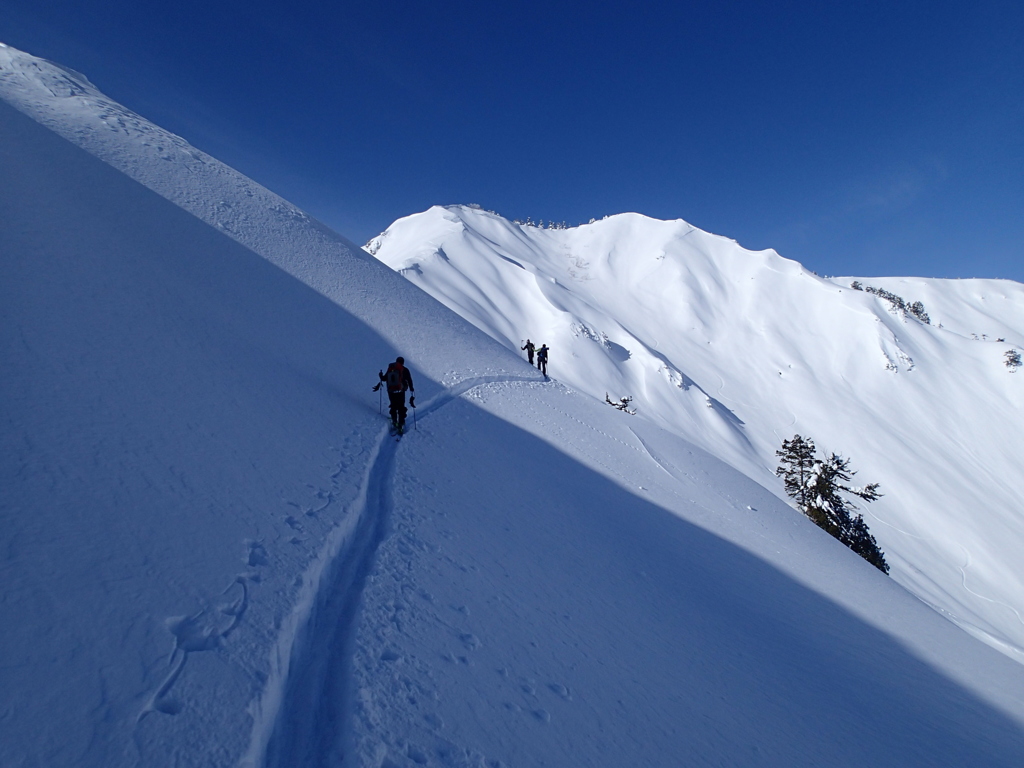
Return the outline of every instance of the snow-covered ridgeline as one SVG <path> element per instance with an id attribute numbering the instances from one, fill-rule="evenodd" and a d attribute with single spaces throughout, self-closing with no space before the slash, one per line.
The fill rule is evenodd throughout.
<path id="1" fill-rule="evenodd" d="M 7 46 L 0 48 L 0 97 L 34 120 L 247 247 L 370 324 L 397 346 L 420 350 L 424 361 L 439 363 L 426 371 L 439 380 L 460 380 L 460 361 L 450 359 L 422 323 L 407 322 L 392 309 L 399 302 L 413 318 L 434 316 L 434 302 L 399 281 L 394 281 L 364 251 L 266 188 L 104 95 L 84 75 Z M 494 356 L 489 343 L 485 343 L 471 364 L 487 366 Z M 466 329 L 463 323 L 451 322 L 448 331 L 465 336 Z M 467 345 L 478 347 L 482 340 L 474 334 L 465 338 Z"/>
<path id="2" fill-rule="evenodd" d="M 516 352 L 527 338 L 551 346 L 551 375 L 599 399 L 631 396 L 639 415 L 689 439 L 782 495 L 774 453 L 783 439 L 799 433 L 852 459 L 860 482 L 879 482 L 885 498 L 865 508 L 865 517 L 893 567 L 893 577 L 969 631 L 1024 660 L 1024 576 L 1018 562 L 1024 543 L 1024 380 L 1005 364 L 1007 352 L 1024 348 L 1024 286 L 1010 281 L 858 278 L 865 290 L 850 289 L 855 278 L 824 279 L 772 251 L 753 252 L 685 223 L 625 214 L 565 230 L 523 226 L 476 208 L 449 205 L 401 219 L 366 247 L 371 253 Z M 903 311 L 879 291 L 925 307 L 928 324 Z"/>
<path id="3" fill-rule="evenodd" d="M 255 251 L 311 282 L 322 277 L 327 266 L 340 255 L 359 253 L 350 242 L 317 222 L 288 202 L 189 144 L 186 140 L 155 125 L 100 92 L 84 75 L 9 47 L 0 48 L 0 91 L 6 101 L 30 117 Z M 180 183 L 183 176 L 192 182 L 185 186 Z"/>

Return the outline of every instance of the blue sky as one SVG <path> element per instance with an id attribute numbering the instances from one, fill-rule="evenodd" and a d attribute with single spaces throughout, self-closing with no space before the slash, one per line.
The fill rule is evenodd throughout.
<path id="1" fill-rule="evenodd" d="M 184 2 L 158 7 L 132 0 L 86 4 L 38 0 L 4 0 L 0 41 L 81 71 L 107 94 L 286 197 L 357 242 L 366 242 L 395 219 L 440 203 L 476 203 L 510 217 L 579 222 L 625 211 L 685 220 L 753 249 L 772 248 L 822 274 L 1024 278 L 1024 2 L 821 2 L 617 3 L 345 2 Z"/>

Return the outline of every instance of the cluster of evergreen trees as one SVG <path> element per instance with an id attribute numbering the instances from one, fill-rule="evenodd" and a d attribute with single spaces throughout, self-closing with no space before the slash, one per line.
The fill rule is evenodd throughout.
<path id="1" fill-rule="evenodd" d="M 854 505 L 844 494 L 858 497 L 869 503 L 881 497 L 877 482 L 860 488 L 847 485 L 856 473 L 851 469 L 849 460 L 833 453 L 823 460 L 816 457 L 816 447 L 811 439 L 796 435 L 791 439 L 783 441 L 781 450 L 775 452 L 781 459 L 775 474 L 783 478 L 787 494 L 795 500 L 799 509 L 820 527 L 887 575 L 889 567 L 880 548 Z"/>
<path id="2" fill-rule="evenodd" d="M 560 222 L 550 221 L 546 222 L 542 220 L 535 222 L 528 216 L 525 220 L 518 219 L 512 220 L 515 224 L 543 229 L 564 230 L 571 228 L 565 221 Z"/>
<path id="3" fill-rule="evenodd" d="M 1022 366 L 1022 359 L 1020 353 L 1016 350 L 1011 350 L 1005 351 L 1005 365 L 1013 371 Z"/>
<path id="4" fill-rule="evenodd" d="M 888 301 L 894 310 L 900 311 L 905 315 L 909 314 L 925 324 L 930 324 L 930 319 L 922 302 L 918 301 L 909 303 L 901 297 L 885 289 L 869 286 L 865 286 L 858 281 L 854 281 L 851 285 L 851 289 L 863 291 L 876 295 Z"/>

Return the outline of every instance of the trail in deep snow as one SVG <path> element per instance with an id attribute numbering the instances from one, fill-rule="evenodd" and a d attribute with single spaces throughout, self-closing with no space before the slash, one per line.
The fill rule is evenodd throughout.
<path id="1" fill-rule="evenodd" d="M 392 510 L 392 481 L 398 441 L 392 439 L 388 429 L 383 429 L 371 457 L 364 482 L 350 512 L 338 533 L 344 540 L 333 554 L 328 542 L 326 562 L 320 562 L 320 574 L 308 615 L 300 618 L 300 625 L 284 650 L 291 653 L 279 678 L 264 695 L 265 721 L 256 726 L 249 755 L 243 764 L 271 768 L 340 763 L 350 751 L 352 708 L 351 686 L 353 646 L 365 583 L 373 568 L 377 551 L 387 532 Z M 537 382 L 536 377 L 484 376 L 467 379 L 448 388 L 414 410 L 425 417 L 476 387 L 488 383 Z"/>

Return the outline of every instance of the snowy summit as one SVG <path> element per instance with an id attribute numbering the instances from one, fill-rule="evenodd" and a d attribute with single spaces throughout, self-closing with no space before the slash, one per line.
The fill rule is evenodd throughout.
<path id="1" fill-rule="evenodd" d="M 449 206 L 402 219 L 369 244 L 368 251 L 502 343 L 518 351 L 526 335 L 551 347 L 551 371 L 559 380 L 602 401 L 628 397 L 637 414 L 694 443 L 786 498 L 774 473 L 781 441 L 799 434 L 851 459 L 860 481 L 880 483 L 884 497 L 862 509 L 900 584 L 975 635 L 1024 663 L 1024 574 L 1018 562 L 1024 543 L 1024 381 L 1009 362 L 1024 348 L 1024 286 L 1010 281 L 901 278 L 822 278 L 771 251 L 753 252 L 680 221 L 661 221 L 629 213 L 567 229 L 521 225 L 474 207 Z"/>
<path id="2" fill-rule="evenodd" d="M 902 508 L 922 484 L 897 468 L 891 441 L 924 458 L 920 434 L 939 435 L 928 413 L 964 393 L 949 417 L 946 442 L 974 446 L 971 419 L 990 412 L 993 386 L 1012 404 L 1017 377 L 998 367 L 1003 348 L 1021 344 L 991 285 L 964 284 L 961 295 L 928 281 L 870 283 L 925 303 L 932 325 L 891 313 L 877 296 L 816 278 L 769 252 L 750 259 L 727 242 L 681 225 L 627 216 L 560 233 L 526 228 L 471 209 L 434 209 L 403 235 L 399 221 L 377 251 L 408 243 L 396 261 L 457 312 L 274 194 L 103 95 L 81 75 L 5 46 L 0 49 L 0 295 L 2 446 L 0 520 L 0 765 L 93 766 L 681 766 L 1021 765 L 1024 759 L 1024 668 L 1011 657 L 1018 636 L 957 590 L 929 601 L 1010 654 L 994 651 L 916 597 L 948 586 L 942 546 L 969 548 L 965 585 L 999 584 L 1018 530 L 1003 505 L 1011 481 L 984 487 L 973 528 L 960 520 L 968 471 L 940 463 L 969 453 L 978 478 L 999 469 L 987 448 L 934 448 L 932 480 L 951 503 L 930 513 L 945 536 L 906 527 L 927 510 Z M 770 472 L 773 446 L 797 430 L 852 457 L 865 480 L 884 484 L 877 518 L 903 523 L 901 539 L 871 519 L 897 576 L 889 579 L 816 527 L 782 498 Z M 417 381 L 413 428 L 396 442 L 371 386 L 399 354 Z M 548 380 L 510 348 L 526 335 L 552 348 Z M 846 432 L 872 402 L 895 426 L 879 434 L 871 422 Z M 987 420 L 993 443 L 1014 450 L 1014 422 Z M 604 388 L 635 398 L 637 417 L 606 406 Z M 797 355 L 832 349 L 825 366 Z M 775 313 L 753 312 L 769 296 L 779 305 Z M 964 369 L 938 364 L 953 349 Z M 845 373 L 847 389 L 823 396 Z"/>

